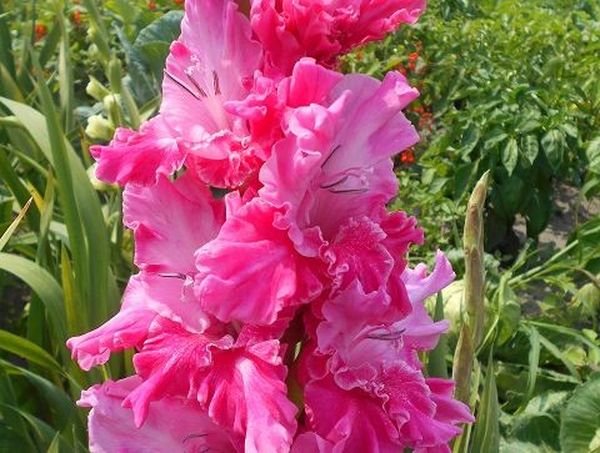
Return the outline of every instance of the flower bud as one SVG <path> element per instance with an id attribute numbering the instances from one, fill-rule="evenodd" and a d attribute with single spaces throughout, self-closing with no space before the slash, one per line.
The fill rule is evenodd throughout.
<path id="1" fill-rule="evenodd" d="M 107 119 L 100 115 L 94 115 L 89 117 L 87 126 L 85 130 L 86 135 L 93 139 L 107 141 L 111 139 L 114 133 L 114 128 L 111 122 Z"/>
<path id="2" fill-rule="evenodd" d="M 90 80 L 86 87 L 86 93 L 93 98 L 98 101 L 102 101 L 104 98 L 110 94 L 109 90 L 105 87 L 94 77 L 90 75 Z"/>
<path id="3" fill-rule="evenodd" d="M 96 170 L 97 164 L 95 163 L 89 167 L 86 171 L 89 179 L 91 183 L 95 190 L 99 191 L 104 192 L 111 190 L 118 186 L 112 184 L 108 184 L 100 180 L 96 176 Z"/>
<path id="4" fill-rule="evenodd" d="M 119 102 L 119 97 L 114 94 L 110 94 L 104 97 L 103 102 L 106 114 L 111 122 L 114 124 L 121 124 L 121 114 Z"/>

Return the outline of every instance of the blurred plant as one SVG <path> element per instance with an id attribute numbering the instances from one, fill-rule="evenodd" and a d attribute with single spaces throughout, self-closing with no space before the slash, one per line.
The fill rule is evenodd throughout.
<path id="1" fill-rule="evenodd" d="M 555 182 L 564 181 L 579 187 L 586 183 L 583 195 L 590 196 L 598 192 L 597 139 L 600 128 L 600 81 L 596 75 L 600 69 L 597 51 L 600 41 L 599 26 L 600 9 L 596 2 L 582 1 L 576 3 L 511 0 L 475 3 L 462 0 L 454 2 L 430 1 L 428 11 L 418 25 L 401 31 L 388 41 L 386 46 L 369 47 L 346 59 L 350 70 L 362 69 L 378 75 L 390 68 L 400 67 L 422 91 L 421 106 L 413 111 L 421 127 L 423 139 L 418 151 L 421 182 L 429 185 L 433 194 L 440 193 L 460 205 L 478 177 L 487 169 L 491 170 L 494 183 L 486 216 L 487 239 L 486 250 L 500 249 L 514 257 L 518 250 L 517 239 L 512 229 L 517 214 L 526 218 L 528 237 L 535 238 L 545 229 L 553 211 L 552 195 Z M 419 205 L 412 194 L 405 194 L 407 205 Z M 431 111 L 434 124 L 429 124 Z"/>

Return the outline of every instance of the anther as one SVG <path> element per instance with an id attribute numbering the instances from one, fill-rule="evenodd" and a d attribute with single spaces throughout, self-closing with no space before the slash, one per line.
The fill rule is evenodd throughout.
<path id="1" fill-rule="evenodd" d="M 201 100 L 201 98 L 182 82 L 174 76 L 167 71 L 165 70 L 164 72 L 165 76 L 175 83 L 193 97 L 198 100 Z"/>

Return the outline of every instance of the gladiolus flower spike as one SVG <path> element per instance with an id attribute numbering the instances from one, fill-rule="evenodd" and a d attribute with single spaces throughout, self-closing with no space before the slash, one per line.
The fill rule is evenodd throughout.
<path id="1" fill-rule="evenodd" d="M 411 269 L 406 263 L 409 247 L 423 243 L 423 233 L 412 216 L 385 209 L 398 190 L 392 159 L 401 152 L 410 157 L 419 135 L 402 112 L 419 94 L 399 72 L 389 72 L 382 81 L 360 74 L 342 74 L 336 71 L 338 56 L 368 41 L 380 39 L 404 23 L 413 23 L 424 9 L 424 0 L 344 1 L 253 0 L 243 8 L 231 0 L 187 0 L 179 38 L 172 45 L 164 72 L 161 112 L 136 131 L 120 128 L 109 145 L 91 147 L 100 180 L 124 186 L 124 225 L 134 233 L 136 274 L 130 278 L 119 313 L 99 328 L 67 341 L 73 356 L 84 370 L 106 363 L 113 352 L 132 349 L 135 375 L 84 390 L 79 405 L 89 408 L 90 451 L 97 452 L 137 451 L 236 452 L 396 452 L 408 448 L 418 452 L 449 451 L 448 444 L 473 418 L 467 406 L 453 398 L 453 382 L 425 376 L 419 354 L 433 349 L 448 322 L 433 322 L 423 304 L 455 278 L 447 258 L 439 251 L 433 271 L 421 264 Z M 213 188 L 228 192 L 223 198 L 215 198 Z"/>

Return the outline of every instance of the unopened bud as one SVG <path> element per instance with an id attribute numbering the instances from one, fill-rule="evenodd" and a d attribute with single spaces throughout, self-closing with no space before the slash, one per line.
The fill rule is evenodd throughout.
<path id="1" fill-rule="evenodd" d="M 97 140 L 102 140 L 107 141 L 111 139 L 114 133 L 114 128 L 111 122 L 102 116 L 100 115 L 94 115 L 88 118 L 88 123 L 85 132 L 90 138 Z"/>
<path id="2" fill-rule="evenodd" d="M 94 77 L 90 75 L 90 80 L 86 87 L 86 93 L 90 96 L 98 101 L 103 101 L 104 98 L 110 94 L 109 90 L 105 87 Z"/>

